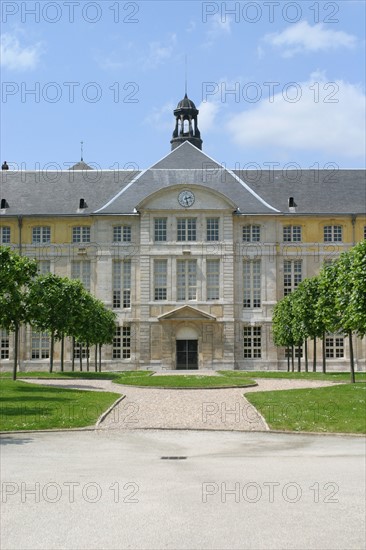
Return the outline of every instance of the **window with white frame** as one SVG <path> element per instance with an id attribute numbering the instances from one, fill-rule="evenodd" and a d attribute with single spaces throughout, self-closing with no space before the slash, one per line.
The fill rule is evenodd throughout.
<path id="1" fill-rule="evenodd" d="M 116 327 L 114 336 L 113 341 L 113 346 L 112 355 L 113 359 L 129 359 L 131 356 L 131 326 L 124 326 L 122 327 Z"/>
<path id="2" fill-rule="evenodd" d="M 261 308 L 261 260 L 245 260 L 243 263 L 243 308 Z"/>
<path id="3" fill-rule="evenodd" d="M 88 226 L 76 226 L 72 228 L 72 242 L 75 243 L 89 243 L 91 238 L 91 228 Z"/>
<path id="4" fill-rule="evenodd" d="M 299 284 L 301 283 L 302 279 L 302 260 L 285 260 L 284 263 L 283 273 L 284 279 L 284 296 L 286 296 L 296 289 Z"/>
<path id="5" fill-rule="evenodd" d="M 177 260 L 177 301 L 193 300 L 197 299 L 197 260 Z"/>
<path id="6" fill-rule="evenodd" d="M 167 260 L 162 259 L 154 260 L 154 300 L 159 301 L 167 299 Z"/>
<path id="7" fill-rule="evenodd" d="M 79 261 L 71 261 L 71 279 L 79 279 L 83 284 L 86 290 L 90 291 L 91 285 L 91 264 L 90 260 L 83 260 Z"/>
<path id="8" fill-rule="evenodd" d="M 297 358 L 299 357 L 299 353 L 301 358 L 303 357 L 303 348 L 301 345 L 300 348 L 297 346 L 295 346 L 294 349 L 294 357 Z M 286 347 L 285 352 L 285 358 L 292 357 L 292 351 L 290 347 Z"/>
<path id="9" fill-rule="evenodd" d="M 261 327 L 259 326 L 247 326 L 243 328 L 243 342 L 244 358 L 248 358 L 252 359 L 261 358 L 261 348 L 262 344 Z"/>
<path id="10" fill-rule="evenodd" d="M 206 240 L 211 242 L 214 241 L 219 241 L 219 218 L 207 218 L 206 221 Z"/>
<path id="11" fill-rule="evenodd" d="M 324 226 L 324 242 L 342 242 L 342 226 L 338 225 L 326 225 L 328 226 Z"/>
<path id="12" fill-rule="evenodd" d="M 48 226 L 37 226 L 32 228 L 32 244 L 41 244 L 50 243 L 51 241 L 51 228 Z"/>
<path id="13" fill-rule="evenodd" d="M 177 242 L 190 241 L 196 241 L 196 218 L 177 218 Z"/>
<path id="14" fill-rule="evenodd" d="M 74 358 L 75 359 L 80 359 L 80 355 L 82 359 L 86 359 L 91 356 L 90 355 L 90 350 L 87 345 L 86 343 L 81 343 L 77 341 L 75 341 L 73 350 Z"/>
<path id="15" fill-rule="evenodd" d="M 132 238 L 132 234 L 131 227 L 130 225 L 122 225 L 120 226 L 114 226 L 113 229 L 113 242 L 131 242 Z"/>
<path id="16" fill-rule="evenodd" d="M 118 309 L 123 308 L 121 309 L 131 308 L 131 260 L 124 260 L 122 261 L 117 261 L 113 262 L 113 308 Z"/>
<path id="17" fill-rule="evenodd" d="M 286 242 L 301 242 L 302 240 L 302 230 L 301 226 L 287 225 L 288 226 L 283 226 L 283 241 Z"/>
<path id="18" fill-rule="evenodd" d="M 261 238 L 261 227 L 258 225 L 245 225 L 242 232 L 243 242 L 260 242 Z"/>
<path id="19" fill-rule="evenodd" d="M 1 226 L 0 229 L 0 243 L 3 244 L 8 244 L 10 243 L 11 235 L 11 230 L 9 226 Z"/>
<path id="20" fill-rule="evenodd" d="M 167 240 L 167 218 L 155 218 L 154 221 L 154 241 L 157 242 L 166 242 Z"/>
<path id="21" fill-rule="evenodd" d="M 41 275 L 46 275 L 50 273 L 50 270 L 51 264 L 50 260 L 38 260 L 37 263 L 38 273 Z"/>
<path id="22" fill-rule="evenodd" d="M 212 259 L 208 259 L 210 260 L 206 260 L 206 284 L 207 300 L 218 300 L 220 297 L 220 260 Z"/>
<path id="23" fill-rule="evenodd" d="M 31 346 L 31 353 L 32 359 L 48 359 L 50 355 L 50 338 L 48 333 L 42 332 L 32 331 Z"/>
<path id="24" fill-rule="evenodd" d="M 10 349 L 9 342 L 9 334 L 7 330 L 5 329 L 0 329 L 0 359 L 9 359 L 9 353 Z"/>
<path id="25" fill-rule="evenodd" d="M 325 352 L 326 358 L 344 358 L 344 337 L 337 335 L 327 335 L 325 339 Z"/>

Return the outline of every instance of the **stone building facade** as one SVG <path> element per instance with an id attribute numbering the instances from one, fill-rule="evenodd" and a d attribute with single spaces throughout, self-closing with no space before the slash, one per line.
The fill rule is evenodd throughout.
<path id="1" fill-rule="evenodd" d="M 185 96 L 174 111 L 175 123 L 170 153 L 149 168 L 141 171 L 97 171 L 80 162 L 70 170 L 58 172 L 23 172 L 3 169 L 1 176 L 0 242 L 38 260 L 40 271 L 81 279 L 91 292 L 117 313 L 118 320 L 114 344 L 103 349 L 103 368 L 107 370 L 142 369 L 255 369 L 286 369 L 285 350 L 274 346 L 271 331 L 272 311 L 277 301 L 296 288 L 302 279 L 318 274 L 321 266 L 366 237 L 366 195 L 365 174 L 363 170 L 240 171 L 228 169 L 204 153 L 198 125 L 198 111 L 191 100 Z M 28 326 L 21 334 L 21 369 L 47 368 L 49 351 L 48 335 L 35 333 Z M 348 368 L 348 345 L 341 335 L 326 335 L 326 351 L 329 369 Z M 0 331 L 1 367 L 10 366 L 13 348 L 12 335 Z M 366 341 L 355 340 L 356 369 L 365 369 Z M 66 368 L 70 367 L 73 351 L 71 342 L 66 343 Z M 59 351 L 56 345 L 56 367 Z M 309 361 L 313 355 L 309 346 Z"/>

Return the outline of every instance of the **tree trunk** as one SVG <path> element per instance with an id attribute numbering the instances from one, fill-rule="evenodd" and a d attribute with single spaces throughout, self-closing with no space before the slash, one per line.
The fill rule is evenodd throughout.
<path id="1" fill-rule="evenodd" d="M 286 348 L 287 352 L 287 372 L 290 372 L 290 348 L 288 347 Z"/>
<path id="2" fill-rule="evenodd" d="M 82 361 L 82 345 L 83 344 L 79 343 L 79 356 L 80 372 L 84 371 L 83 370 Z"/>
<path id="3" fill-rule="evenodd" d="M 297 372 L 301 372 L 301 345 L 297 345 L 299 346 L 297 347 L 298 353 L 297 368 Z"/>
<path id="4" fill-rule="evenodd" d="M 326 340 L 325 332 L 323 333 L 322 350 L 322 372 L 325 373 L 326 373 L 326 348 L 325 344 Z"/>
<path id="5" fill-rule="evenodd" d="M 351 383 L 355 383 L 355 379 L 354 360 L 354 354 L 353 345 L 352 332 L 349 332 L 349 340 L 350 360 L 350 367 L 351 379 Z"/>
<path id="6" fill-rule="evenodd" d="M 86 348 L 87 354 L 87 372 L 89 372 L 90 365 L 89 352 L 89 345 L 88 343 Z"/>
<path id="7" fill-rule="evenodd" d="M 19 326 L 17 325 L 15 326 L 14 337 L 14 348 L 13 369 L 13 374 L 12 378 L 15 382 L 17 375 L 18 353 L 19 343 L 18 344 L 19 339 Z"/>
<path id="8" fill-rule="evenodd" d="M 74 372 L 75 368 L 75 339 L 76 338 L 72 337 L 72 372 Z"/>
<path id="9" fill-rule="evenodd" d="M 317 353 L 317 346 L 316 337 L 314 337 L 313 340 L 313 372 L 316 372 Z"/>
<path id="10" fill-rule="evenodd" d="M 51 338 L 50 355 L 50 361 L 49 372 L 52 373 L 53 371 L 54 350 L 54 333 L 52 330 L 51 334 Z"/>
<path id="11" fill-rule="evenodd" d="M 101 355 L 102 355 L 101 351 L 102 353 L 102 344 L 99 344 L 99 372 L 101 372 L 102 362 Z"/>
<path id="12" fill-rule="evenodd" d="M 308 340 L 306 339 L 304 343 L 305 362 L 305 372 L 308 372 Z"/>
<path id="13" fill-rule="evenodd" d="M 64 334 L 62 334 L 61 339 L 61 350 L 60 365 L 60 369 L 62 373 L 64 370 Z"/>
<path id="14" fill-rule="evenodd" d="M 294 371 L 294 345 L 292 345 L 291 348 L 291 369 L 293 373 Z"/>
<path id="15" fill-rule="evenodd" d="M 98 372 L 98 346 L 96 343 L 95 347 L 95 351 L 94 362 L 95 372 Z"/>

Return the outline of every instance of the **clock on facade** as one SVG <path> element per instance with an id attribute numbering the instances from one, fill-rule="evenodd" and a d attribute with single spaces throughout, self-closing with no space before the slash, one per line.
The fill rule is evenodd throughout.
<path id="1" fill-rule="evenodd" d="M 194 194 L 190 191 L 185 190 L 185 191 L 180 192 L 178 196 L 178 201 L 181 206 L 185 207 L 189 207 L 193 205 L 195 200 L 195 198 Z"/>

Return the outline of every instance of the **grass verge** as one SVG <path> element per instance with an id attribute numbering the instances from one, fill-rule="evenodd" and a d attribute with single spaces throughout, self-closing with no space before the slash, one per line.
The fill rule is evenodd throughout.
<path id="1" fill-rule="evenodd" d="M 170 388 L 190 388 L 203 389 L 207 388 L 240 386 L 251 385 L 255 384 L 254 380 L 245 375 L 246 376 L 231 378 L 222 376 L 182 375 L 165 375 L 163 376 L 148 376 L 136 378 L 131 377 L 127 379 L 122 377 L 120 377 L 114 381 L 121 384 L 149 387 Z"/>
<path id="2" fill-rule="evenodd" d="M 116 393 L 74 390 L 63 389 L 47 386 L 34 385 L 23 382 L 1 379 L 0 384 L 1 395 L 0 400 L 0 431 L 31 430 L 36 430 L 58 428 L 74 428 L 94 425 L 100 415 L 112 405 L 120 395 Z"/>
<path id="3" fill-rule="evenodd" d="M 249 393 L 245 394 L 246 398 L 264 417 L 271 429 L 295 431 L 327 432 L 336 433 L 354 433 L 359 434 L 366 433 L 366 384 L 361 382 L 354 384 L 344 384 L 337 386 L 309 389 L 287 390 Z"/>
<path id="4" fill-rule="evenodd" d="M 309 373 L 301 372 L 269 371 L 218 371 L 221 375 L 233 378 L 240 376 L 248 376 L 252 378 L 288 379 L 307 380 L 327 381 L 338 382 L 344 382 L 348 383 L 350 380 L 350 373 L 345 372 L 339 373 L 319 373 L 307 372 Z M 362 372 L 356 372 L 355 377 L 357 382 L 361 382 L 366 381 L 366 373 Z"/>

